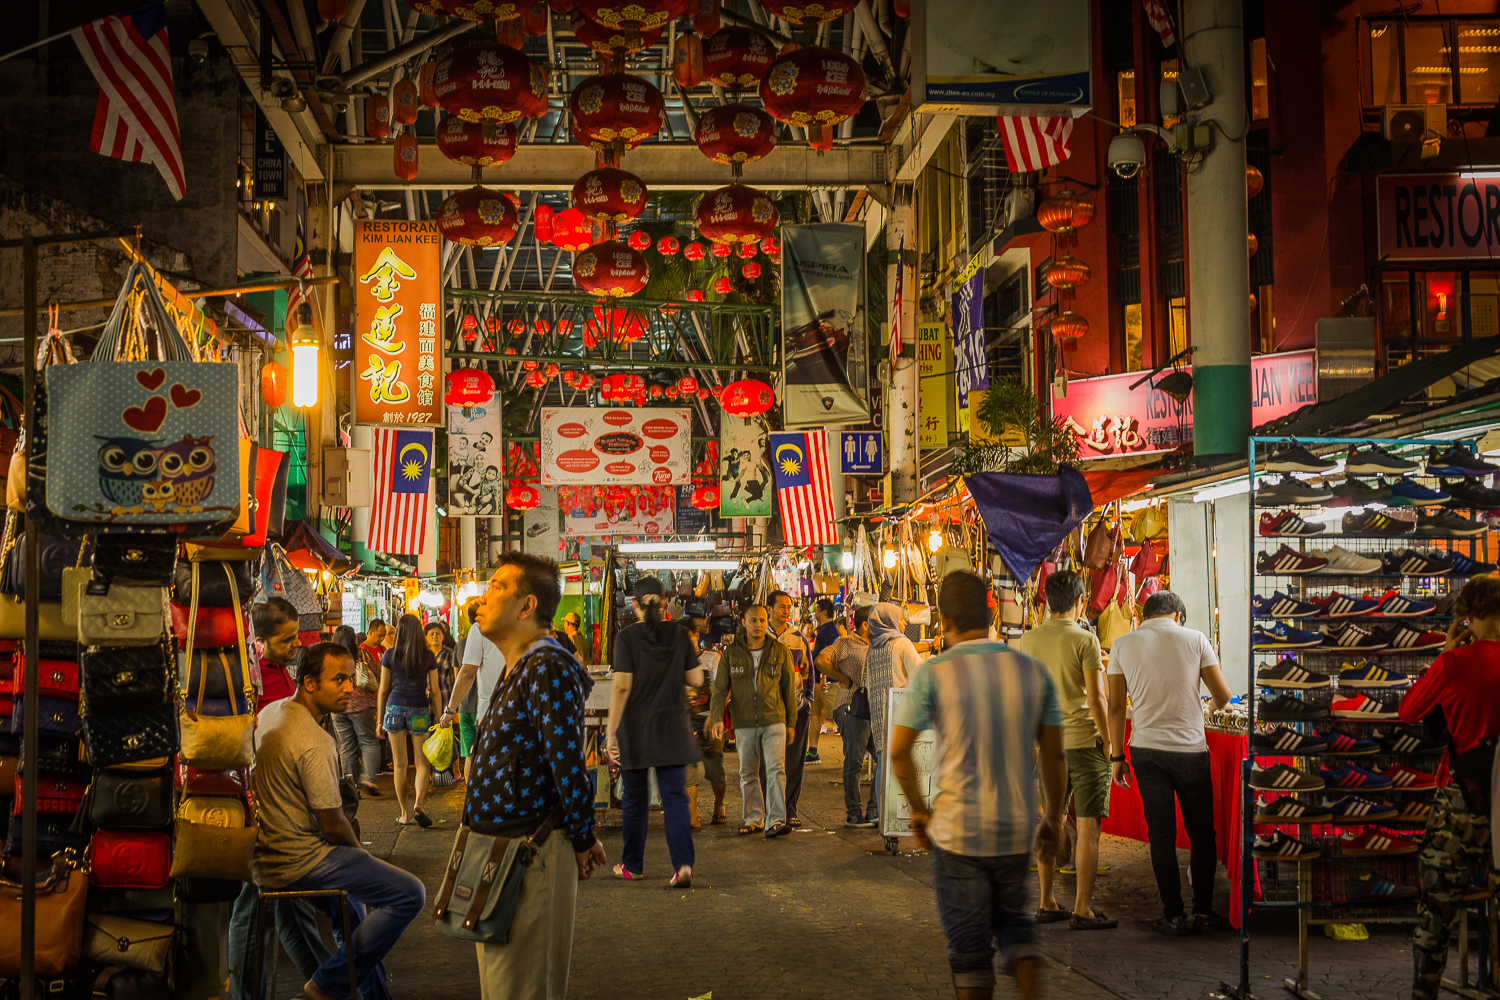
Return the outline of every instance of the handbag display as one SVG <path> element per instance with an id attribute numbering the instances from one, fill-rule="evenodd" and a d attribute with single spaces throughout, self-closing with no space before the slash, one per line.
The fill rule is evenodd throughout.
<path id="1" fill-rule="evenodd" d="M 75 816 L 89 786 L 87 779 L 38 776 L 36 792 L 38 814 Z M 14 796 L 13 815 L 18 816 L 22 814 L 22 791 L 23 777 L 17 773 L 13 780 Z"/>
<path id="2" fill-rule="evenodd" d="M 76 641 L 78 632 L 76 623 L 70 624 L 64 620 L 60 601 L 48 601 L 40 600 L 36 602 L 38 609 L 38 637 L 44 640 L 65 640 Z M 26 636 L 25 606 L 18 597 L 0 596 L 0 638 L 21 639 Z"/>
<path id="3" fill-rule="evenodd" d="M 49 640 L 45 638 L 40 639 L 38 643 L 38 659 L 50 659 L 80 661 L 83 646 L 77 642 L 76 635 L 70 637 L 66 640 Z M 24 651 L 24 643 L 17 643 L 17 655 L 21 655 Z"/>
<path id="4" fill-rule="evenodd" d="M 37 815 L 36 820 L 36 852 L 39 859 L 48 859 L 59 853 L 72 850 L 81 852 L 87 849 L 89 841 L 88 833 L 77 832 L 73 828 L 75 817 L 62 815 Z M 23 817 L 14 815 L 10 817 L 5 842 L 5 853 L 12 856 L 20 856 L 23 846 Z"/>
<path id="5" fill-rule="evenodd" d="M 289 600 L 299 613 L 299 632 L 318 631 L 322 627 L 323 605 L 307 575 L 291 563 L 284 549 L 276 544 L 267 545 L 266 554 L 261 566 L 261 589 L 264 597 L 278 596 Z"/>
<path id="6" fill-rule="evenodd" d="M 459 828 L 441 886 L 435 898 L 433 914 L 443 932 L 460 939 L 495 944 L 507 944 L 527 870 L 560 819 L 562 811 L 560 806 L 549 815 L 532 835 L 525 838 L 496 837 L 474 832 L 466 823 Z"/>
<path id="7" fill-rule="evenodd" d="M 210 770 L 183 766 L 179 766 L 179 784 L 187 794 L 196 796 L 242 798 L 250 788 L 249 772 L 242 769 Z"/>
<path id="8" fill-rule="evenodd" d="M 1162 570 L 1164 563 L 1164 554 L 1153 541 L 1148 539 L 1142 542 L 1137 553 L 1130 566 L 1130 571 L 1139 581 L 1158 575 Z"/>
<path id="9" fill-rule="evenodd" d="M 79 665 L 76 661 L 40 659 L 38 663 L 38 691 L 44 697 L 76 701 L 79 696 Z M 17 696 L 25 694 L 24 685 L 25 672 L 23 668 L 14 672 L 11 683 L 11 693 Z"/>
<path id="10" fill-rule="evenodd" d="M 159 587 L 137 587 L 120 584 L 91 586 L 79 594 L 78 637 L 82 643 L 110 646 L 139 646 L 156 644 L 160 639 L 164 626 L 164 589 Z M 91 593 L 96 589 L 105 589 L 103 594 Z"/>
<path id="11" fill-rule="evenodd" d="M 73 736 L 82 731 L 78 702 L 42 696 L 38 698 L 38 724 L 40 732 Z M 26 696 L 16 696 L 14 700 L 13 714 L 11 718 L 11 732 L 18 735 L 24 733 Z"/>
<path id="12" fill-rule="evenodd" d="M 240 437 L 238 441 L 238 458 L 241 482 L 245 487 L 239 500 L 239 507 L 235 520 L 222 535 L 227 540 L 241 540 L 252 533 L 255 527 L 255 515 L 256 499 L 253 487 L 258 445 L 252 438 Z"/>
<path id="13" fill-rule="evenodd" d="M 84 954 L 91 962 L 103 965 L 119 965 L 163 976 L 170 980 L 175 948 L 179 937 L 179 930 L 173 925 L 134 919 L 113 914 L 91 913 L 86 916 L 83 936 Z"/>
<path id="14" fill-rule="evenodd" d="M 114 535 L 104 534 L 97 537 L 92 567 L 93 578 L 103 583 L 120 583 L 139 586 L 171 586 L 177 559 L 177 540 L 174 535 L 158 533 L 139 533 L 127 535 Z"/>
<path id="15" fill-rule="evenodd" d="M 1115 640 L 1133 630 L 1135 626 L 1133 617 L 1116 594 L 1100 615 L 1098 625 L 1098 637 L 1101 646 L 1106 652 L 1110 650 Z"/>
<path id="16" fill-rule="evenodd" d="M 39 596 L 46 600 L 60 600 L 63 593 L 63 575 L 66 570 L 86 565 L 93 547 L 89 539 L 72 538 L 54 534 L 38 534 Z M 9 512 L 6 517 L 3 539 L 0 543 L 0 552 L 4 553 L 3 570 L 0 574 L 0 593 L 18 596 L 26 595 L 26 550 L 24 532 L 24 515 L 17 512 Z"/>
<path id="17" fill-rule="evenodd" d="M 1088 570 L 1101 571 L 1112 564 L 1118 557 L 1122 549 L 1122 526 L 1117 518 L 1112 523 L 1107 511 L 1090 531 L 1084 547 L 1083 564 Z"/>
<path id="18" fill-rule="evenodd" d="M 207 689 L 207 677 L 211 669 L 212 657 L 209 668 L 199 668 L 196 707 L 190 710 L 183 704 L 179 713 L 181 740 L 180 754 L 184 762 L 198 768 L 225 769 L 250 766 L 253 761 L 255 715 L 253 702 L 254 692 L 247 677 L 241 677 L 247 710 L 243 713 L 217 717 L 204 714 L 202 709 Z M 243 665 L 244 636 L 243 621 L 238 594 L 233 577 L 228 577 L 238 631 L 237 655 Z M 196 622 L 198 573 L 201 567 L 226 564 L 191 563 L 193 601 L 190 607 L 190 622 Z M 227 691 L 235 689 L 228 658 L 220 651 L 217 657 Z M 190 625 L 185 655 L 189 664 L 194 664 L 195 634 Z"/>
<path id="19" fill-rule="evenodd" d="M 170 703 L 158 707 L 123 713 L 92 712 L 84 718 L 84 731 L 88 743 L 90 759 L 95 767 L 104 768 L 175 754 L 179 750 L 178 707 Z"/>
<path id="20" fill-rule="evenodd" d="M 70 857 L 55 857 L 49 870 L 39 870 L 35 896 L 35 920 L 34 973 L 46 977 L 59 976 L 77 967 L 81 957 L 88 882 L 84 873 L 76 869 Z M 22 922 L 21 883 L 0 877 L 0 926 L 20 928 Z M 0 976 L 18 977 L 21 970 L 20 933 L 2 933 L 0 937 Z"/>
<path id="21" fill-rule="evenodd" d="M 160 888 L 166 885 L 169 878 L 172 837 L 166 831 L 121 831 L 102 829 L 94 833 L 90 846 L 89 880 L 91 885 L 101 888 L 147 890 Z"/>
<path id="22" fill-rule="evenodd" d="M 88 778 L 92 773 L 92 769 L 84 758 L 82 741 L 76 736 L 61 735 L 43 732 L 39 736 L 37 752 L 37 774 L 42 777 Z M 18 769 L 24 774 L 30 762 L 22 756 Z M 19 746 L 16 753 L 21 753 Z"/>
<path id="23" fill-rule="evenodd" d="M 194 567 L 199 569 L 196 593 L 199 607 L 230 608 L 236 603 L 236 594 L 242 596 L 251 593 L 251 571 L 247 562 L 189 561 L 177 565 L 171 596 L 174 602 L 190 606 L 194 599 Z M 209 645 L 205 642 L 198 645 Z"/>
<path id="24" fill-rule="evenodd" d="M 113 765 L 103 770 L 126 773 L 161 771 L 168 768 L 172 762 L 172 757 L 163 756 Z"/>
<path id="25" fill-rule="evenodd" d="M 185 796 L 178 809 L 175 823 L 176 853 L 173 860 L 172 876 L 179 877 L 252 881 L 251 862 L 257 834 L 256 824 L 247 821 L 247 811 L 242 798 L 230 796 L 194 796 Z"/>
<path id="26" fill-rule="evenodd" d="M 180 654 L 179 677 L 184 678 L 184 688 L 190 693 L 202 686 L 204 690 L 204 698 L 211 700 L 227 700 L 233 692 L 243 692 L 250 683 L 241 659 L 232 639 L 230 645 L 213 648 L 195 648 L 190 660 L 186 651 Z"/>
<path id="27" fill-rule="evenodd" d="M 163 705 L 170 702 L 174 673 L 168 651 L 162 643 L 150 646 L 124 647 L 89 647 L 85 652 L 81 666 L 83 695 L 87 711 L 120 712 Z"/>
<path id="28" fill-rule="evenodd" d="M 206 607 L 200 606 L 197 613 L 196 626 L 196 641 L 199 646 L 206 647 L 231 646 L 235 644 L 237 632 L 231 608 Z M 178 649 L 185 648 L 190 606 L 174 601 L 169 604 L 172 633 L 177 636 Z"/>
<path id="29" fill-rule="evenodd" d="M 140 262 L 133 263 L 89 363 L 49 366 L 46 371 L 48 457 L 44 487 L 47 510 L 78 528 L 92 526 L 101 531 L 177 528 L 196 534 L 221 534 L 236 514 L 244 496 L 237 457 L 239 380 L 236 364 L 197 362 L 162 301 L 150 271 Z M 158 346 L 159 359 L 145 360 L 152 339 Z"/>
<path id="30" fill-rule="evenodd" d="M 161 829 L 171 825 L 173 813 L 172 803 L 173 785 L 171 774 L 165 770 L 155 773 L 139 773 L 105 770 L 96 774 L 90 791 L 89 818 L 95 827 L 118 829 Z"/>

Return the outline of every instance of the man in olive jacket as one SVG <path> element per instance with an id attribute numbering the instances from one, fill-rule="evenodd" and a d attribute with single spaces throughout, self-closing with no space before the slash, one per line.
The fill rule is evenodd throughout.
<path id="1" fill-rule="evenodd" d="M 764 757 L 770 823 L 764 828 L 767 839 L 787 834 L 785 756 L 788 734 L 794 730 L 798 711 L 794 693 L 794 671 L 787 647 L 768 636 L 769 614 L 765 606 L 757 604 L 748 608 L 743 616 L 744 630 L 725 650 L 714 676 L 709 714 L 710 738 L 717 739 L 723 734 L 722 716 L 727 699 L 733 723 L 739 760 L 743 807 L 742 835 L 762 830 L 764 806 L 759 772 Z"/>

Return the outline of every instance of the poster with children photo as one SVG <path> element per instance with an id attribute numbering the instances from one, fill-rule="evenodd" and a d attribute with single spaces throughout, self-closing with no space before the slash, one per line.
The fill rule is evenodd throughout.
<path id="1" fill-rule="evenodd" d="M 498 440 L 500 427 L 500 399 L 497 395 L 484 405 L 465 408 L 448 406 L 448 516 L 500 516 L 503 512 L 503 479 L 501 475 L 502 455 Z"/>

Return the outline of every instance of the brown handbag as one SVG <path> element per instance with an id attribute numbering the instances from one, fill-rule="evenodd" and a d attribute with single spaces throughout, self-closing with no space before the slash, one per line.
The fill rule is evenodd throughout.
<path id="1" fill-rule="evenodd" d="M 235 880 L 248 882 L 252 880 L 252 860 L 258 829 L 253 819 L 247 823 L 245 806 L 238 798 L 188 796 L 181 801 L 174 826 L 174 849 L 171 872 L 174 877 L 196 877 Z"/>
<path id="2" fill-rule="evenodd" d="M 1122 551 L 1122 525 L 1117 517 L 1112 524 L 1110 517 L 1107 513 L 1099 519 L 1089 534 L 1085 546 L 1083 563 L 1088 570 L 1101 571 L 1112 565 Z"/>
<path id="3" fill-rule="evenodd" d="M 244 673 L 244 693 L 247 713 L 224 716 L 208 716 L 201 713 L 205 695 L 208 666 L 206 662 L 199 674 L 197 702 L 193 709 L 188 709 L 185 698 L 179 710 L 180 755 L 184 762 L 202 769 L 224 770 L 250 766 L 252 762 L 255 721 L 254 690 L 250 683 L 248 672 Z M 200 564 L 192 563 L 192 592 L 186 648 L 187 662 L 192 663 L 198 610 L 198 581 Z M 241 663 L 246 663 L 244 625 L 237 587 L 233 574 L 226 574 L 231 594 Z M 220 650 L 218 657 L 225 675 L 227 690 L 234 691 L 234 679 L 226 656 Z M 231 712 L 237 708 L 236 699 L 230 698 Z"/>
<path id="4" fill-rule="evenodd" d="M 72 971 L 80 962 L 89 877 L 75 866 L 70 851 L 54 856 L 51 869 L 36 886 L 35 919 L 34 973 L 41 977 L 62 976 Z M 21 974 L 21 883 L 0 878 L 0 977 L 14 978 Z"/>

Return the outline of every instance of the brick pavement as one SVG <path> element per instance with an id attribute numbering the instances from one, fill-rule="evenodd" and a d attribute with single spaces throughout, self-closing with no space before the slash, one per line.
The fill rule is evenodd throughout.
<path id="1" fill-rule="evenodd" d="M 929 862 L 924 854 L 888 855 L 875 832 L 844 829 L 837 738 L 823 737 L 823 764 L 807 767 L 802 811 L 803 830 L 774 843 L 733 834 L 740 810 L 736 784 L 730 782 L 730 826 L 705 828 L 695 836 L 698 878 L 692 890 L 666 890 L 670 867 L 657 817 L 647 847 L 647 881 L 629 884 L 609 877 L 607 870 L 580 886 L 569 998 L 576 1000 L 687 1000 L 712 992 L 714 1000 L 766 997 L 951 998 L 944 945 L 933 902 Z M 1063 1000 L 1208 997 L 1217 994 L 1220 982 L 1237 978 L 1238 938 L 1233 934 L 1165 940 L 1149 930 L 1160 911 L 1145 845 L 1109 836 L 1100 853 L 1114 869 L 1097 880 L 1097 901 L 1122 924 L 1114 931 L 1078 933 L 1059 923 L 1040 928 L 1048 960 L 1047 997 Z M 1409 928 L 1373 926 L 1366 942 L 1332 942 L 1314 928 L 1312 988 L 1326 999 L 1393 1000 L 1409 992 Z M 387 960 L 393 992 L 401 1000 L 454 1000 L 479 996 L 473 948 L 445 936 L 425 916 L 411 928 Z M 428 810 L 439 822 L 430 830 L 395 828 L 395 798 L 366 799 L 361 808 L 363 830 L 372 852 L 415 873 L 433 890 L 438 883 L 461 808 L 463 785 L 435 791 Z M 1252 987 L 1260 997 L 1283 996 L 1281 980 L 1296 970 L 1296 927 L 1290 913 L 1264 913 L 1253 922 Z M 619 859 L 618 829 L 601 831 L 611 864 Z M 1221 913 L 1227 908 L 1227 883 L 1221 868 L 1217 897 Z M 285 976 L 278 997 L 292 997 L 298 984 Z M 1071 899 L 1072 879 L 1059 881 L 1059 900 Z M 710 793 L 704 784 L 700 800 L 707 819 Z M 1015 995 L 1003 979 L 999 997 Z"/>

